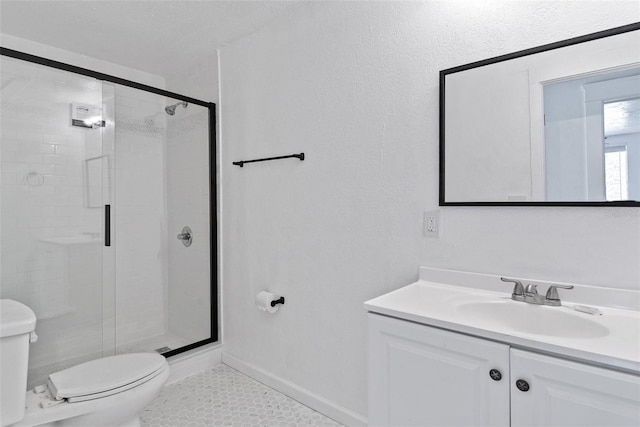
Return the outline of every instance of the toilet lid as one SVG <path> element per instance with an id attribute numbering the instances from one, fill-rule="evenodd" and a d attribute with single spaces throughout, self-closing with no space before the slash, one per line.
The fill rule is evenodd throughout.
<path id="1" fill-rule="evenodd" d="M 117 393 L 133 387 L 154 377 L 163 370 L 167 363 L 164 357 L 156 353 L 133 353 L 106 357 L 83 363 L 50 375 L 47 384 L 50 392 L 56 400 L 67 399 L 71 402 L 93 399 Z"/>

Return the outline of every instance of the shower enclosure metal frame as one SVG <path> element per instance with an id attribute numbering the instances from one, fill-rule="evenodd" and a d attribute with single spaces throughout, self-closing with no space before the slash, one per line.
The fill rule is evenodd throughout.
<path id="1" fill-rule="evenodd" d="M 121 85 L 178 100 L 182 102 L 198 105 L 208 109 L 209 126 L 208 130 L 209 144 L 209 190 L 210 198 L 209 202 L 210 218 L 210 317 L 210 328 L 211 334 L 209 338 L 189 344 L 185 346 L 162 353 L 166 358 L 218 341 L 218 294 L 217 275 L 218 267 L 217 244 L 217 205 L 216 156 L 215 152 L 216 142 L 216 104 L 208 102 L 144 84 L 88 69 L 11 49 L 0 47 L 0 55 L 86 76 L 98 80 Z"/>

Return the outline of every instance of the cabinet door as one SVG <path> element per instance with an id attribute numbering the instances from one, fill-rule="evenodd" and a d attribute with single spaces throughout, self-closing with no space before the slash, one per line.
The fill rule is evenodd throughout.
<path id="1" fill-rule="evenodd" d="M 509 426 L 509 347 L 504 345 L 413 323 L 369 313 L 370 332 L 369 355 L 369 425 L 380 426 Z M 502 378 L 495 381 L 489 374 L 492 369 L 499 371 Z M 496 380 L 498 375 L 493 371 Z"/>
<path id="2" fill-rule="evenodd" d="M 640 426 L 640 377 L 574 362 L 554 358 L 525 351 L 511 349 L 511 411 L 512 427 L 529 426 L 595 426 Z M 516 384 L 517 379 L 526 381 L 529 387 L 528 391 L 521 391 Z"/>

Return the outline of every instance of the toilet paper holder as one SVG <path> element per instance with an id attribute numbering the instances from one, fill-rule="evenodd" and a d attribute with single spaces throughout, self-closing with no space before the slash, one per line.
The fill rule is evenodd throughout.
<path id="1" fill-rule="evenodd" d="M 270 303 L 271 307 L 275 307 L 278 304 L 285 304 L 285 299 L 282 295 L 279 299 L 271 301 Z"/>

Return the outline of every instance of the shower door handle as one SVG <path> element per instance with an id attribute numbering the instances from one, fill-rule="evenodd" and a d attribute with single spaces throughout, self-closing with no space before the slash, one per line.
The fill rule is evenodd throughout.
<path id="1" fill-rule="evenodd" d="M 106 204 L 104 209 L 105 215 L 105 227 L 104 238 L 105 246 L 109 247 L 110 245 L 111 236 L 110 219 L 110 205 Z"/>

